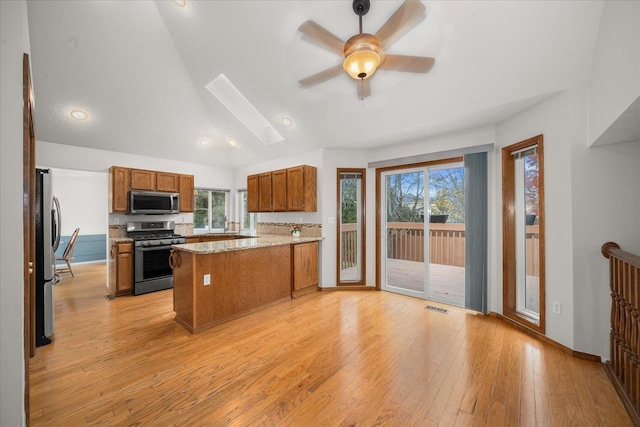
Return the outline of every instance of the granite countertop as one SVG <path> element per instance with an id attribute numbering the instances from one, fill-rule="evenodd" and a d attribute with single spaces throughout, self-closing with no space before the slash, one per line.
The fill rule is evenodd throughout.
<path id="1" fill-rule="evenodd" d="M 196 237 L 217 236 L 240 236 L 253 237 L 257 237 L 255 231 L 241 231 L 243 232 L 236 231 L 231 232 L 218 232 L 191 234 L 181 234 L 186 238 Z"/>
<path id="2" fill-rule="evenodd" d="M 109 238 L 109 242 L 113 244 L 113 243 L 128 242 L 133 242 L 133 240 L 132 238 L 124 237 L 115 237 L 113 238 Z"/>
<path id="3" fill-rule="evenodd" d="M 172 248 L 189 252 L 200 254 L 208 254 L 268 247 L 274 246 L 296 244 L 323 240 L 323 237 L 306 237 L 294 238 L 288 235 L 262 235 L 257 237 L 240 239 L 218 241 L 212 242 L 196 243 L 172 245 Z"/>

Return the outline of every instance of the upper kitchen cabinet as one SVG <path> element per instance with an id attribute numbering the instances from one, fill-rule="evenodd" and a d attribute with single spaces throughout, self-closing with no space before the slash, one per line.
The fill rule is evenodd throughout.
<path id="1" fill-rule="evenodd" d="M 272 186 L 272 211 L 287 211 L 287 169 L 275 171 L 271 172 Z"/>
<path id="2" fill-rule="evenodd" d="M 115 213 L 119 212 L 123 213 L 129 211 L 129 201 L 130 179 L 130 168 L 114 167 L 109 168 L 109 185 L 110 189 L 109 194 L 110 198 L 109 211 Z"/>
<path id="3" fill-rule="evenodd" d="M 295 167 L 247 176 L 247 211 L 252 212 L 295 211 L 313 212 L 317 211 L 317 171 L 315 167 L 303 165 Z"/>
<path id="4" fill-rule="evenodd" d="M 259 211 L 263 212 L 267 212 L 272 211 L 272 176 L 271 172 L 267 172 L 258 175 L 259 191 L 258 190 L 259 197 Z"/>
<path id="5" fill-rule="evenodd" d="M 287 211 L 296 211 L 313 212 L 317 211 L 317 168 L 305 165 L 287 169 Z"/>
<path id="6" fill-rule="evenodd" d="M 156 191 L 156 171 L 143 170 L 133 169 L 131 171 L 131 183 L 130 188 L 133 190 L 137 190 Z"/>
<path id="7" fill-rule="evenodd" d="M 177 193 L 179 190 L 179 183 L 180 175 L 174 173 L 160 172 L 156 172 L 156 191 Z"/>
<path id="8" fill-rule="evenodd" d="M 135 169 L 113 166 L 109 170 L 109 213 L 128 213 L 130 210 L 130 190 L 142 191 L 180 193 L 180 212 L 194 212 L 194 176 L 168 172 Z"/>
<path id="9" fill-rule="evenodd" d="M 178 175 L 179 179 L 180 208 L 180 212 L 194 212 L 194 175 Z"/>
<path id="10" fill-rule="evenodd" d="M 247 212 L 259 212 L 259 175 L 251 175 L 247 177 Z"/>

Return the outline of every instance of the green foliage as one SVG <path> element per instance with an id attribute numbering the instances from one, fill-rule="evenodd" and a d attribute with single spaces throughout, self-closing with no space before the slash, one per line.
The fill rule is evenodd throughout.
<path id="1" fill-rule="evenodd" d="M 358 179 L 341 179 L 341 216 L 342 214 L 341 223 L 344 224 L 348 224 L 357 223 L 358 193 L 357 189 L 358 185 Z"/>

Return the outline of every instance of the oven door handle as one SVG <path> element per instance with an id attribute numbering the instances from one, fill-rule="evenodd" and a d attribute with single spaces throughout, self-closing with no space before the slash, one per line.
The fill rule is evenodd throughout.
<path id="1" fill-rule="evenodd" d="M 160 246 L 140 247 L 136 247 L 135 250 L 137 251 L 144 252 L 158 250 L 162 250 L 171 249 L 171 248 L 170 244 L 169 246 Z"/>

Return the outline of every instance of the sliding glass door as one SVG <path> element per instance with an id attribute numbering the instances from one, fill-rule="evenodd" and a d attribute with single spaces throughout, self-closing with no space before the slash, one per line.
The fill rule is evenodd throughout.
<path id="1" fill-rule="evenodd" d="M 381 254 L 381 289 L 389 291 L 464 307 L 465 303 L 465 248 L 464 167 L 459 163 L 447 163 L 438 165 L 426 165 L 422 167 L 389 170 L 381 173 L 380 185 L 381 217 Z"/>

